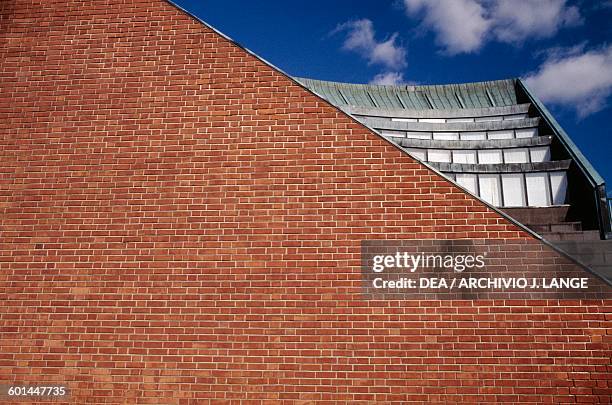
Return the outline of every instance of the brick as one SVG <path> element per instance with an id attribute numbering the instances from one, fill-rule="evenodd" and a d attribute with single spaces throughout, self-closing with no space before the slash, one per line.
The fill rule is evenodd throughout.
<path id="1" fill-rule="evenodd" d="M 13 0 L 0 4 L 0 245 L 1 295 L 0 382 L 21 384 L 56 383 L 70 387 L 72 403 L 174 403 L 183 398 L 198 402 L 407 402 L 609 402 L 612 316 L 610 300 L 396 300 L 365 301 L 360 296 L 359 241 L 370 238 L 503 238 L 529 242 L 527 234 L 302 87 L 162 0 L 35 0 Z M 534 243 L 515 245 L 516 264 L 538 271 L 546 260 L 564 260 Z"/>

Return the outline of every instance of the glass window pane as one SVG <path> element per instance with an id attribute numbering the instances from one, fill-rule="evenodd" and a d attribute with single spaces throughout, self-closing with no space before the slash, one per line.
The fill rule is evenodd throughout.
<path id="1" fill-rule="evenodd" d="M 526 173 L 525 175 L 527 187 L 527 194 L 528 198 L 529 206 L 546 206 L 550 205 L 549 194 L 550 196 L 549 189 L 547 173 Z"/>
<path id="2" fill-rule="evenodd" d="M 524 129 L 517 129 L 515 130 L 516 136 L 516 138 L 529 138 L 533 137 L 538 136 L 538 129 L 536 128 L 528 128 Z"/>
<path id="3" fill-rule="evenodd" d="M 451 155 L 449 150 L 435 149 L 432 149 L 428 150 L 428 158 L 430 162 L 446 162 L 450 163 L 451 161 Z"/>
<path id="4" fill-rule="evenodd" d="M 459 140 L 459 135 L 458 133 L 446 132 L 442 132 L 438 133 L 433 133 L 433 139 L 436 140 Z"/>
<path id="5" fill-rule="evenodd" d="M 457 173 L 456 176 L 456 182 L 463 187 L 472 193 L 477 195 L 477 178 L 475 174 Z"/>
<path id="6" fill-rule="evenodd" d="M 565 172 L 551 172 L 550 177 L 552 190 L 552 197 L 554 205 L 560 205 L 565 204 L 567 187 L 567 177 Z"/>
<path id="7" fill-rule="evenodd" d="M 531 161 L 534 162 L 541 162 L 550 161 L 550 148 L 548 147 L 536 147 L 530 149 L 531 157 Z"/>
<path id="8" fill-rule="evenodd" d="M 426 161 L 426 149 L 416 148 L 406 148 L 406 150 L 409 154 L 418 159 L 422 161 Z"/>
<path id="9" fill-rule="evenodd" d="M 502 174 L 502 185 L 504 201 L 504 206 L 509 207 L 526 206 L 526 200 L 523 180 L 523 176 L 519 173 L 513 174 Z"/>
<path id="10" fill-rule="evenodd" d="M 495 206 L 501 206 L 501 195 L 500 184 L 498 175 L 494 174 L 482 174 L 478 175 L 480 188 L 480 197 L 484 200 Z"/>
<path id="11" fill-rule="evenodd" d="M 417 119 L 413 118 L 391 118 L 391 121 L 404 122 L 417 122 Z"/>
<path id="12" fill-rule="evenodd" d="M 461 141 L 462 140 L 485 140 L 486 138 L 486 133 L 484 132 L 464 132 L 460 134 Z"/>
<path id="13" fill-rule="evenodd" d="M 419 122 L 428 123 L 445 123 L 445 119 L 441 118 L 421 118 L 420 117 Z"/>
<path id="14" fill-rule="evenodd" d="M 494 140 L 505 139 L 513 139 L 513 131 L 490 131 L 488 134 L 488 139 Z"/>
<path id="15" fill-rule="evenodd" d="M 493 149 L 494 150 L 479 150 L 478 153 L 479 164 L 489 164 L 502 163 L 502 154 L 501 150 L 497 150 Z"/>
<path id="16" fill-rule="evenodd" d="M 454 150 L 453 153 L 453 163 L 470 163 L 475 164 L 476 162 L 476 151 L 472 150 Z"/>
<path id="17" fill-rule="evenodd" d="M 407 138 L 414 139 L 431 139 L 431 133 L 427 132 L 421 132 L 413 131 L 409 131 L 406 136 Z"/>
<path id="18" fill-rule="evenodd" d="M 529 162 L 528 155 L 528 149 L 524 148 L 513 148 L 511 149 L 504 149 L 504 155 L 505 163 L 525 163 Z"/>

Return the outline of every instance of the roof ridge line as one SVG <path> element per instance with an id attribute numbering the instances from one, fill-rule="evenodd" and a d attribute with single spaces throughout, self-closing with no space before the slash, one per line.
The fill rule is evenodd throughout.
<path id="1" fill-rule="evenodd" d="M 344 86 L 351 87 L 353 86 L 376 89 L 402 89 L 410 91 L 426 88 L 440 88 L 460 86 L 466 86 L 491 85 L 511 82 L 516 83 L 519 79 L 518 77 L 514 77 L 502 79 L 468 82 L 429 84 L 410 84 L 390 85 L 380 84 L 358 83 L 354 83 L 338 81 L 317 79 L 311 78 L 294 76 L 293 78 L 299 82 L 308 81 L 317 82 L 323 84 Z"/>

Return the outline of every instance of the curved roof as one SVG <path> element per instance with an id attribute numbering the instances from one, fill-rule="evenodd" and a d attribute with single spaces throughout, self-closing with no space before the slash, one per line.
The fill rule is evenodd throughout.
<path id="1" fill-rule="evenodd" d="M 553 117 L 519 78 L 469 83 L 434 85 L 381 85 L 345 83 L 293 77 L 298 83 L 341 109 L 431 167 L 483 199 L 489 198 L 490 203 L 505 207 L 519 206 L 524 207 L 561 206 L 567 203 L 575 204 L 578 199 L 596 199 L 595 195 L 579 197 L 580 189 L 577 184 L 590 183 L 589 188 L 603 187 L 603 180 Z M 584 175 L 584 179 L 569 174 L 573 161 Z M 596 210 L 600 229 L 606 226 L 601 219 L 599 204 L 596 200 L 592 208 Z M 536 178 L 543 181 L 538 187 L 533 186 Z M 512 178 L 506 173 L 520 173 Z M 493 183 L 497 184 L 498 190 L 493 190 Z M 571 190 L 567 192 L 568 183 Z"/>
<path id="2" fill-rule="evenodd" d="M 473 109 L 510 106 L 518 104 L 516 92 L 516 80 L 512 79 L 471 83 L 436 85 L 376 85 L 343 83 L 302 78 L 294 78 L 309 89 L 338 106 L 349 106 L 372 107 L 384 109 L 412 109 L 416 110 L 431 109 Z"/>
<path id="3" fill-rule="evenodd" d="M 485 116 L 526 112 L 531 103 L 537 108 L 541 116 L 547 123 L 594 185 L 600 185 L 605 182 L 602 178 L 544 106 L 529 90 L 520 79 L 509 79 L 468 83 L 433 85 L 385 85 L 357 84 L 293 77 L 296 81 L 323 98 L 352 114 L 367 116 L 386 117 L 403 117 L 406 113 L 414 117 L 423 115 L 434 117 L 440 115 L 447 117 L 476 116 Z M 522 95 L 520 103 L 518 94 Z"/>

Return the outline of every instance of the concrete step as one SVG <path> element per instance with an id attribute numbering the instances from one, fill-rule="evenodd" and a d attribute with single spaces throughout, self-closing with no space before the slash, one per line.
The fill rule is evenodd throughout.
<path id="1" fill-rule="evenodd" d="M 556 246 L 568 254 L 589 267 L 593 271 L 612 283 L 612 240 L 567 240 L 565 241 L 555 241 L 551 243 Z"/>
<path id="2" fill-rule="evenodd" d="M 600 235 L 599 231 L 593 230 L 589 230 L 587 231 L 576 231 L 554 232 L 541 232 L 540 234 L 545 240 L 554 241 L 600 241 Z"/>
<path id="3" fill-rule="evenodd" d="M 527 226 L 533 230 L 538 233 L 555 233 L 574 232 L 578 232 L 582 231 L 582 227 L 580 222 L 563 222 L 559 223 L 539 224 L 528 224 Z"/>
<path id="4" fill-rule="evenodd" d="M 540 224 L 561 223 L 567 220 L 569 205 L 561 205 L 563 206 L 541 207 L 529 207 L 503 208 L 502 210 L 521 223 L 526 225 L 533 224 Z"/>
<path id="5" fill-rule="evenodd" d="M 567 240 L 569 241 L 560 241 L 555 244 L 558 246 L 563 247 L 566 251 L 571 253 L 582 252 L 586 249 L 591 250 L 611 252 L 612 254 L 612 240 L 603 240 L 590 240 L 587 245 L 582 241 L 575 240 L 575 241 Z"/>

